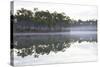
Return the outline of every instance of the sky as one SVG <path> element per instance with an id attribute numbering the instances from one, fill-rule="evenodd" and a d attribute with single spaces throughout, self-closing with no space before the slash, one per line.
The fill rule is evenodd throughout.
<path id="1" fill-rule="evenodd" d="M 38 2 L 24 1 L 14 1 L 14 12 L 15 14 L 17 10 L 23 8 L 30 10 L 34 11 L 32 10 L 35 8 L 39 8 L 37 9 L 41 11 L 42 9 L 43 11 L 47 10 L 51 12 L 51 13 L 55 11 L 58 13 L 60 13 L 64 12 L 66 15 L 67 16 L 68 16 L 72 19 L 79 20 L 77 19 L 86 20 L 93 19 L 97 19 L 98 15 L 96 14 L 98 13 L 97 10 L 97 6 L 90 5 L 92 6 L 88 5 L 78 5 L 68 4 L 54 3 L 48 3 L 42 2 L 44 3 Z"/>

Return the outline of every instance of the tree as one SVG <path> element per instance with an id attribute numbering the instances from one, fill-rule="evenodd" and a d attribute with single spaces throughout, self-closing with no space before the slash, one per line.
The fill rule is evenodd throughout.
<path id="1" fill-rule="evenodd" d="M 24 21 L 28 20 L 32 20 L 33 18 L 33 12 L 31 10 L 27 10 L 23 8 L 20 9 L 22 10 L 17 10 L 17 12 L 15 16 L 16 17 L 18 21 L 24 20 Z"/>
<path id="2" fill-rule="evenodd" d="M 33 13 L 31 10 L 26 10 L 28 9 L 21 8 L 19 11 L 18 9 L 15 15 L 15 20 L 16 18 L 19 23 L 19 24 L 16 25 L 21 28 L 21 27 L 24 27 L 21 29 L 25 29 L 25 31 L 28 26 L 28 32 L 30 29 L 30 27 L 35 29 L 34 30 L 34 31 L 38 31 L 44 28 L 50 30 L 51 31 L 52 29 L 52 31 L 56 29 L 57 31 L 58 29 L 56 28 L 59 28 L 59 32 L 61 29 L 61 27 L 65 27 L 69 26 L 70 21 L 71 21 L 70 17 L 65 15 L 65 13 L 58 13 L 55 11 L 52 13 L 51 13 L 47 10 L 45 11 L 41 10 L 41 11 L 37 9 L 39 8 L 34 8 L 34 9 Z M 20 23 L 21 21 L 22 23 Z M 21 25 L 22 24 L 22 26 Z"/>

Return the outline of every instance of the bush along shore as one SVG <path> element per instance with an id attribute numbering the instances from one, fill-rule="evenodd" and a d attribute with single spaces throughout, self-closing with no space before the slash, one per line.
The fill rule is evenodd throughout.
<path id="1" fill-rule="evenodd" d="M 70 31 L 70 29 L 67 29 L 67 28 L 75 26 L 96 26 L 97 24 L 97 20 L 89 20 L 83 21 L 79 19 L 80 20 L 74 20 L 72 19 L 63 12 L 61 13 L 55 12 L 57 11 L 52 12 L 52 13 L 47 10 L 45 11 L 41 10 L 41 11 L 37 9 L 39 8 L 34 8 L 34 11 L 29 10 L 22 8 L 18 10 L 17 10 L 15 15 L 12 15 L 11 13 L 11 21 L 13 25 L 13 31 L 16 33 L 22 32 L 20 33 L 31 32 L 29 33 L 33 32 L 31 33 L 38 32 L 59 32 Z"/>

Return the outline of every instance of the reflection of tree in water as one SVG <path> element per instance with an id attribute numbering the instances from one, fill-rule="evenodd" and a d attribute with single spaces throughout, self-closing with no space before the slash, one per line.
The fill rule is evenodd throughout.
<path id="1" fill-rule="evenodd" d="M 61 52 L 65 51 L 64 48 L 66 48 L 70 47 L 69 40 L 66 41 L 56 40 L 51 39 L 53 40 L 48 39 L 47 41 L 41 40 L 35 40 L 31 41 L 27 40 L 19 41 L 17 45 L 14 46 L 14 48 L 18 49 L 17 54 L 19 56 L 24 57 L 30 55 L 32 55 L 33 54 L 35 58 L 39 57 L 39 55 L 42 55 L 47 54 L 48 55 L 51 51 L 57 53 L 59 51 L 63 51 Z"/>
<path id="2" fill-rule="evenodd" d="M 65 51 L 65 49 L 70 47 L 71 43 L 74 42 L 78 41 L 80 43 L 84 41 L 91 42 L 97 42 L 97 38 L 95 37 L 89 36 L 91 37 L 86 38 L 82 37 L 81 38 L 77 37 L 77 39 L 75 36 L 75 38 L 68 36 L 70 37 L 66 36 L 68 37 L 64 36 L 60 35 L 62 36 L 58 35 L 58 36 L 53 35 L 55 36 L 51 35 L 53 36 L 47 36 L 49 35 L 45 36 L 47 35 L 43 36 L 18 36 L 14 37 L 14 48 L 18 50 L 17 52 L 16 52 L 18 56 L 24 57 L 30 55 L 34 55 L 35 58 L 38 58 L 40 54 L 41 55 L 47 54 L 47 55 L 51 53 L 49 52 L 53 52 L 56 53 L 60 51 L 63 51 L 61 52 Z"/>

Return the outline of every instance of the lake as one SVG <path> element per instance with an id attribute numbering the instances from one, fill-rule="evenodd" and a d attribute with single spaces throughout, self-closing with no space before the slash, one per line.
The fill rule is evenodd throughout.
<path id="1" fill-rule="evenodd" d="M 14 49 L 11 50 L 14 50 L 14 65 L 29 65 L 46 64 L 62 63 L 77 62 L 94 61 L 98 60 L 97 59 L 97 33 L 96 28 L 90 27 L 91 28 L 87 28 L 90 30 L 85 30 L 87 29 L 86 26 L 83 30 L 83 28 L 78 29 L 80 28 L 69 28 L 72 30 L 69 32 L 55 32 L 39 33 L 15 33 L 13 34 L 14 42 Z"/>

